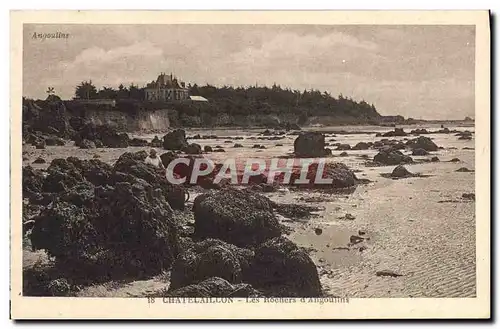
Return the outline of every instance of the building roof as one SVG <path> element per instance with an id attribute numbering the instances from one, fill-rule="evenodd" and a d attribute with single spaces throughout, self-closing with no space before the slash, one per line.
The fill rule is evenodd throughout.
<path id="1" fill-rule="evenodd" d="M 146 88 L 163 88 L 186 89 L 184 84 L 183 82 L 179 82 L 178 79 L 171 74 L 169 75 L 164 74 L 166 73 L 161 73 L 158 77 L 156 81 L 151 81 L 151 83 L 147 84 Z"/>
<path id="2" fill-rule="evenodd" d="M 190 100 L 195 101 L 200 101 L 207 102 L 209 101 L 205 98 L 201 96 L 189 96 Z"/>

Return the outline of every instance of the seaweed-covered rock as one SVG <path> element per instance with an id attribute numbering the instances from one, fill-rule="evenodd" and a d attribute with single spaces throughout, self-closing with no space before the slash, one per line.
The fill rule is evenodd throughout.
<path id="1" fill-rule="evenodd" d="M 281 234 L 281 227 L 273 211 L 272 203 L 268 198 L 253 192 L 246 190 L 238 190 L 230 188 L 217 191 L 214 191 L 198 196 L 194 201 L 193 209 L 195 217 L 195 234 L 200 237 L 206 237 L 217 238 L 230 243 L 240 246 L 247 246 L 257 244 Z"/>
<path id="2" fill-rule="evenodd" d="M 327 153 L 325 150 L 325 137 L 322 133 L 318 132 L 304 132 L 297 137 L 294 142 L 294 152 L 296 156 L 303 157 L 320 157 L 326 155 Z"/>
<path id="3" fill-rule="evenodd" d="M 248 282 L 258 289 L 263 289 L 265 296 L 296 297 L 313 297 L 321 295 L 321 285 L 316 266 L 309 256 L 306 251 L 296 245 L 285 237 L 277 237 L 265 242 L 256 248 L 255 253 L 254 261 L 251 268 L 251 278 Z"/>
<path id="4" fill-rule="evenodd" d="M 222 278 L 216 277 L 212 277 L 196 284 L 189 285 L 166 293 L 165 297 L 206 297 L 204 298 L 213 297 L 233 297 L 237 298 L 254 297 L 261 297 L 262 295 L 259 291 L 255 290 L 251 285 L 243 283 L 237 284 L 232 284 Z"/>
<path id="5" fill-rule="evenodd" d="M 213 277 L 220 277 L 232 283 L 241 283 L 247 274 L 254 254 L 249 250 L 240 248 L 216 239 L 206 239 L 193 245 L 178 256 L 172 267 L 171 277 L 170 290 L 174 290 Z"/>
<path id="6" fill-rule="evenodd" d="M 80 171 L 72 162 L 66 159 L 58 158 L 53 160 L 47 170 L 48 174 L 44 181 L 43 186 L 43 191 L 51 193 L 61 193 L 83 181 L 84 179 Z"/>
<path id="7" fill-rule="evenodd" d="M 40 214 L 35 220 L 31 235 L 32 246 L 36 249 L 44 249 L 59 262 L 88 277 L 110 277 L 128 274 L 153 274 L 169 267 L 178 253 L 178 228 L 173 219 L 171 211 L 161 190 L 155 189 L 145 182 L 139 180 L 135 183 L 119 182 L 113 187 L 97 187 L 91 196 L 88 188 L 82 187 L 80 191 L 86 191 L 80 202 L 75 201 L 78 194 L 78 190 L 72 195 L 68 192 L 64 193 Z"/>
<path id="8" fill-rule="evenodd" d="M 419 136 L 418 138 L 407 141 L 407 144 L 410 148 L 415 149 L 422 149 L 426 151 L 436 151 L 438 150 L 438 146 L 428 137 L 423 136 Z"/>
<path id="9" fill-rule="evenodd" d="M 163 148 L 167 150 L 181 150 L 185 147 L 189 145 L 186 139 L 185 131 L 181 129 L 178 129 L 173 131 L 166 134 L 163 138 Z"/>
<path id="10" fill-rule="evenodd" d="M 22 168 L 22 182 L 23 198 L 26 197 L 30 198 L 31 196 L 42 192 L 44 182 L 44 178 L 43 173 L 39 170 L 37 170 L 30 166 L 26 166 Z"/>
<path id="11" fill-rule="evenodd" d="M 381 150 L 378 154 L 374 156 L 374 162 L 384 165 L 397 165 L 402 164 L 409 163 L 413 162 L 413 159 L 409 156 L 404 155 L 403 153 L 397 150 L 394 150 L 391 149 L 387 150 Z"/>
<path id="12" fill-rule="evenodd" d="M 145 163 L 143 159 L 141 159 L 144 154 L 139 152 L 135 153 L 127 152 L 122 154 L 119 158 L 115 163 L 113 167 L 113 172 L 121 172 L 141 179 L 145 181 L 152 186 L 160 188 L 167 193 L 169 184 L 165 176 L 159 172 L 156 168 Z"/>
<path id="13" fill-rule="evenodd" d="M 83 140 L 88 139 L 86 140 L 93 141 L 100 140 L 104 146 L 111 148 L 124 148 L 128 147 L 129 139 L 128 135 L 124 133 L 119 134 L 114 127 L 107 125 L 96 125 L 90 122 L 83 125 L 80 130 L 76 133 L 74 137 L 75 145 L 80 146 Z"/>

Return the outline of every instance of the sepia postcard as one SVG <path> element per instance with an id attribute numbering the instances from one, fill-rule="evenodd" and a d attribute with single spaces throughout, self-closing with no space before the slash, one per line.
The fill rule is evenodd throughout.
<path id="1" fill-rule="evenodd" d="M 11 11 L 11 319 L 317 319 L 490 318 L 490 12 L 472 11 Z"/>

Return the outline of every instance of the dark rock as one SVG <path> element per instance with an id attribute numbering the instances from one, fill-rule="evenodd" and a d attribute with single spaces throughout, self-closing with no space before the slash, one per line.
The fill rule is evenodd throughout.
<path id="1" fill-rule="evenodd" d="M 407 170 L 404 166 L 400 165 L 399 165 L 392 171 L 391 176 L 391 177 L 400 178 L 414 177 L 415 175 Z"/>
<path id="2" fill-rule="evenodd" d="M 75 145 L 80 146 L 82 140 L 86 139 L 91 141 L 100 140 L 102 143 L 102 145 L 111 148 L 124 148 L 128 147 L 129 138 L 127 134 L 123 133 L 119 134 L 114 127 L 107 125 L 96 125 L 92 123 L 86 123 L 81 129 L 74 137 Z"/>
<path id="3" fill-rule="evenodd" d="M 340 153 L 339 156 L 344 157 L 348 156 L 348 153 L 344 151 L 345 152 Z"/>
<path id="4" fill-rule="evenodd" d="M 265 295 L 287 297 L 312 297 L 321 295 L 321 285 L 316 267 L 306 251 L 296 245 L 285 237 L 277 237 L 263 243 L 256 248 L 254 261 L 251 268 L 252 275 L 248 281 L 255 287 L 263 290 Z"/>
<path id="5" fill-rule="evenodd" d="M 407 146 L 408 146 L 413 149 L 422 149 L 426 151 L 436 151 L 438 150 L 438 146 L 428 137 L 423 136 L 419 136 L 418 138 L 407 141 Z"/>
<path id="6" fill-rule="evenodd" d="M 185 189 L 183 187 L 174 185 L 170 189 L 167 194 L 167 200 L 171 208 L 175 210 L 182 210 L 182 212 L 185 208 L 185 204 L 189 199 L 189 192 Z"/>
<path id="7" fill-rule="evenodd" d="M 178 157 L 172 152 L 167 152 L 160 155 L 160 160 L 161 158 L 164 167 L 167 168 L 170 163 L 171 162 Z"/>
<path id="8" fill-rule="evenodd" d="M 323 231 L 321 228 L 316 228 L 315 231 L 316 236 L 317 235 L 321 235 Z"/>
<path id="9" fill-rule="evenodd" d="M 244 146 L 242 144 L 236 143 L 235 143 L 233 147 L 236 148 L 241 148 Z"/>
<path id="10" fill-rule="evenodd" d="M 61 138 L 57 137 L 46 137 L 45 140 L 46 145 L 49 146 L 63 146 L 65 145 L 65 141 Z"/>
<path id="11" fill-rule="evenodd" d="M 172 213 L 161 191 L 153 189 L 148 183 L 138 181 L 136 183 L 118 182 L 112 187 L 99 187 L 95 189 L 94 195 L 88 194 L 89 188 L 82 188 L 85 193 L 81 198 L 83 204 L 79 206 L 75 204 L 77 192 L 70 198 L 71 202 L 60 200 L 56 200 L 36 217 L 31 236 L 33 249 L 45 249 L 50 256 L 55 257 L 57 262 L 77 275 L 83 276 L 88 279 L 120 277 L 126 275 L 156 274 L 170 266 L 178 252 L 178 228 L 173 220 Z"/>
<path id="12" fill-rule="evenodd" d="M 194 284 L 180 288 L 176 290 L 167 292 L 166 297 L 191 297 L 208 298 L 212 297 L 216 298 L 225 297 L 243 298 L 248 297 L 261 297 L 262 295 L 257 290 L 253 289 L 251 285 L 242 283 L 234 285 L 223 279 L 218 277 L 214 277 L 195 284 Z"/>
<path id="13" fill-rule="evenodd" d="M 350 238 L 350 242 L 353 246 L 353 244 L 357 244 L 365 240 L 364 239 L 364 238 L 354 235 L 351 235 Z"/>
<path id="14" fill-rule="evenodd" d="M 305 157 L 320 157 L 326 155 L 325 146 L 325 136 L 318 132 L 304 132 L 297 137 L 294 142 L 294 152 L 296 156 Z"/>
<path id="15" fill-rule="evenodd" d="M 83 149 L 92 149 L 96 148 L 96 146 L 94 142 L 86 139 L 84 139 L 76 146 L 78 146 Z"/>
<path id="16" fill-rule="evenodd" d="M 471 200 L 475 200 L 475 193 L 463 193 L 462 196 L 462 198 Z"/>
<path id="17" fill-rule="evenodd" d="M 458 169 L 457 168 L 456 172 L 474 172 L 474 170 L 469 169 L 465 167 L 462 167 Z"/>
<path id="18" fill-rule="evenodd" d="M 39 157 L 33 161 L 33 164 L 41 164 L 46 163 L 45 159 L 44 159 L 40 157 Z"/>
<path id="19" fill-rule="evenodd" d="M 455 163 L 460 162 L 462 161 L 458 158 L 454 158 L 448 161 L 450 162 L 454 162 Z"/>
<path id="20" fill-rule="evenodd" d="M 436 156 L 435 156 L 431 158 L 431 162 L 438 162 L 441 160 Z"/>
<path id="21" fill-rule="evenodd" d="M 44 177 L 43 173 L 39 170 L 37 170 L 30 166 L 26 166 L 22 168 L 22 190 L 23 198 L 27 197 L 29 198 L 34 195 L 41 193 L 44 182 Z"/>
<path id="22" fill-rule="evenodd" d="M 202 154 L 202 149 L 200 145 L 195 143 L 192 143 L 182 148 L 182 151 L 187 154 Z"/>
<path id="23" fill-rule="evenodd" d="M 187 146 L 188 146 L 188 143 L 186 139 L 185 132 L 185 131 L 181 129 L 178 129 L 171 132 L 170 132 L 163 137 L 163 148 L 169 150 L 181 150 Z"/>
<path id="24" fill-rule="evenodd" d="M 413 150 L 412 155 L 415 156 L 424 156 L 429 154 L 426 150 L 419 148 L 417 148 Z"/>
<path id="25" fill-rule="evenodd" d="M 368 143 L 364 142 L 360 142 L 358 143 L 351 149 L 356 150 L 366 150 L 370 148 L 370 145 Z"/>
<path id="26" fill-rule="evenodd" d="M 174 290 L 188 285 L 195 284 L 211 277 L 219 277 L 224 279 L 231 283 L 240 283 L 246 280 L 248 275 L 249 269 L 254 257 L 254 253 L 247 249 L 240 248 L 217 239 L 206 239 L 193 245 L 188 249 L 179 255 L 172 267 L 171 280 L 169 290 Z"/>
<path id="27" fill-rule="evenodd" d="M 374 158 L 374 162 L 376 162 L 385 165 L 397 165 L 402 164 L 409 163 L 413 162 L 413 159 L 409 156 L 404 155 L 404 154 L 399 151 L 395 150 L 385 151 L 386 150 L 381 150 Z"/>
<path id="28" fill-rule="evenodd" d="M 401 136 L 405 136 L 409 135 L 405 132 L 404 132 L 403 128 L 395 128 L 394 131 L 390 131 L 383 134 L 382 136 L 385 137 L 391 137 Z"/>
<path id="29" fill-rule="evenodd" d="M 68 296 L 71 290 L 71 287 L 66 278 L 60 278 L 51 281 L 48 286 L 48 289 L 51 296 L 56 296 L 63 297 Z"/>
<path id="30" fill-rule="evenodd" d="M 382 271 L 377 271 L 376 274 L 378 276 L 386 276 L 395 277 L 404 276 L 401 274 L 399 274 L 391 270 L 380 270 Z"/>
<path id="31" fill-rule="evenodd" d="M 217 238 L 230 243 L 240 246 L 254 245 L 273 237 L 281 235 L 281 228 L 277 219 L 273 211 L 272 203 L 268 198 L 253 192 L 246 190 L 238 190 L 229 188 L 218 191 L 213 191 L 199 196 L 195 199 L 193 208 L 195 219 L 195 234 L 200 237 L 206 237 Z"/>
<path id="32" fill-rule="evenodd" d="M 36 142 L 35 145 L 36 149 L 45 149 L 46 145 L 45 140 L 40 140 Z"/>
<path id="33" fill-rule="evenodd" d="M 350 150 L 351 148 L 352 147 L 348 144 L 341 144 L 337 146 L 336 150 Z"/>
<path id="34" fill-rule="evenodd" d="M 212 152 L 213 150 L 211 146 L 205 145 L 204 148 L 204 152 Z"/>
<path id="35" fill-rule="evenodd" d="M 218 148 L 213 151 L 215 152 L 225 152 L 225 150 L 221 148 Z"/>
<path id="36" fill-rule="evenodd" d="M 147 146 L 149 145 L 148 141 L 143 139 L 138 138 L 134 138 L 130 140 L 129 140 L 128 144 L 130 145 L 128 146 L 143 147 Z"/>
<path id="37" fill-rule="evenodd" d="M 153 139 L 150 144 L 150 146 L 155 148 L 159 147 L 163 147 L 163 143 L 162 140 L 159 139 L 158 136 L 155 135 Z"/>

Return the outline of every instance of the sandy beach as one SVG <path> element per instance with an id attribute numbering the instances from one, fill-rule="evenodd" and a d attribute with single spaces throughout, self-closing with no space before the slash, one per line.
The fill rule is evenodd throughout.
<path id="1" fill-rule="evenodd" d="M 324 293 L 329 296 L 354 297 L 472 297 L 476 296 L 475 213 L 475 201 L 461 197 L 463 193 L 474 193 L 474 172 L 455 172 L 462 167 L 474 170 L 474 140 L 458 140 L 454 134 L 432 134 L 431 138 L 441 149 L 426 156 L 413 156 L 417 163 L 406 165 L 407 170 L 426 176 L 394 180 L 380 175 L 392 171 L 396 166 L 366 167 L 366 157 L 373 158 L 377 150 L 349 150 L 347 156 L 338 156 L 342 152 L 334 150 L 327 161 L 344 163 L 356 172 L 358 178 L 370 179 L 371 183 L 358 186 L 352 194 L 335 194 L 318 191 L 281 189 L 264 195 L 277 202 L 316 205 L 319 209 L 312 218 L 295 222 L 279 215 L 281 222 L 290 228 L 288 237 L 298 245 L 307 248 L 318 269 Z M 190 139 L 191 143 L 214 146 L 219 145 L 225 149 L 224 153 L 203 154 L 218 162 L 230 157 L 243 158 L 267 158 L 283 156 L 293 151 L 293 142 L 296 136 L 289 135 L 279 140 L 258 139 L 263 129 L 247 130 L 225 130 L 191 129 L 186 131 L 187 136 L 215 134 L 219 139 Z M 149 149 L 142 147 L 129 147 L 125 149 L 79 149 L 69 142 L 64 146 L 49 146 L 41 150 L 29 145 L 23 145 L 23 164 L 44 170 L 54 158 L 73 156 L 83 159 L 97 158 L 112 165 L 122 153 Z M 170 274 L 165 274 L 148 280 L 125 282 L 114 282 L 85 288 L 79 292 L 79 296 L 144 296 L 164 288 Z M 373 132 L 384 132 L 391 129 L 382 127 L 330 128 L 325 130 L 367 131 L 371 134 L 326 134 L 326 142 L 354 144 L 361 141 L 376 141 L 384 137 L 374 137 Z M 24 265 L 28 267 L 46 256 L 41 252 L 32 253 L 27 247 L 24 251 Z M 432 156 L 438 156 L 441 161 L 429 163 L 417 162 Z M 46 160 L 45 164 L 31 164 L 38 156 Z M 131 135 L 151 140 L 155 134 Z M 473 127 L 448 127 L 452 129 L 473 131 Z M 254 144 L 264 145 L 266 149 L 253 149 Z M 233 148 L 234 143 L 241 143 L 243 148 Z M 461 162 L 448 162 L 457 157 Z M 230 137 L 244 137 L 238 140 L 228 139 Z M 436 127 L 422 127 L 436 131 Z M 360 238 L 353 243 L 352 236 Z M 187 203 L 189 208 L 194 198 Z"/>

